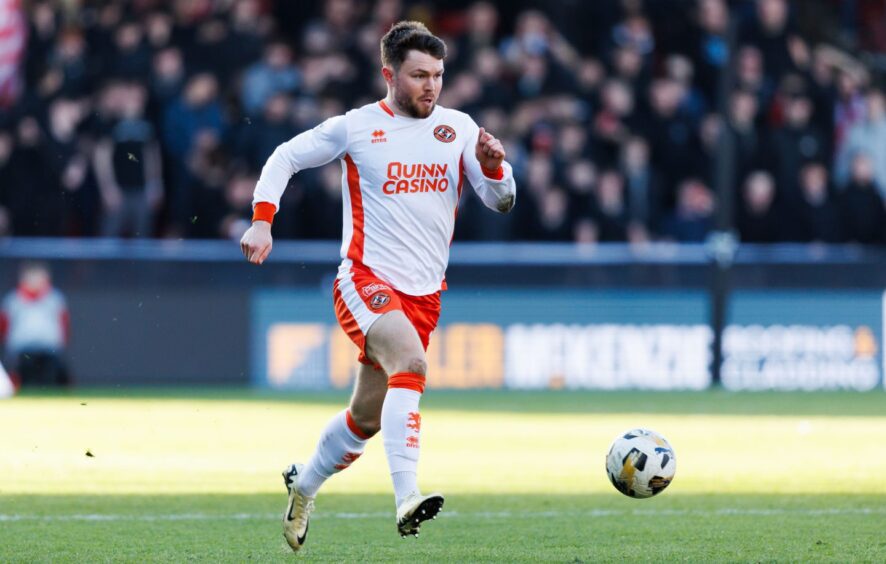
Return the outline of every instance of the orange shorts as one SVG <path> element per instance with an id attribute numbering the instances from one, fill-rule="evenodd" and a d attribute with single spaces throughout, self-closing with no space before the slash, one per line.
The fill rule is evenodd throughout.
<path id="1" fill-rule="evenodd" d="M 336 316 L 341 326 L 350 338 L 360 348 L 359 362 L 379 368 L 377 364 L 365 355 L 366 336 L 372 324 L 384 314 L 393 310 L 399 310 L 403 312 L 416 330 L 425 350 L 427 349 L 430 335 L 436 327 L 440 313 L 440 292 L 423 296 L 412 296 L 400 292 L 378 278 L 367 268 L 354 265 L 347 276 L 336 279 L 333 289 L 334 304 Z"/>

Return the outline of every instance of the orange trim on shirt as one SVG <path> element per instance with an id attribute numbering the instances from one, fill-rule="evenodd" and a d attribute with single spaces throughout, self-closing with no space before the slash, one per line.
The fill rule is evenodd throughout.
<path id="1" fill-rule="evenodd" d="M 459 161 L 458 175 L 457 192 L 457 199 L 454 211 L 454 222 L 457 221 L 460 200 L 462 193 L 463 187 L 464 171 L 464 167 L 463 156 Z M 452 235 L 450 239 L 450 247 L 454 238 L 454 228 Z M 444 278 L 443 289 L 446 289 L 445 282 Z"/>
<path id="2" fill-rule="evenodd" d="M 364 251 L 364 214 L 359 172 L 356 165 L 350 156 L 347 153 L 344 158 L 347 169 L 347 178 L 350 198 L 351 202 L 352 220 L 352 231 L 350 244 L 348 248 L 347 257 L 356 263 L 362 263 Z"/>
<path id="3" fill-rule="evenodd" d="M 384 100 L 380 100 L 379 105 L 382 109 L 384 111 L 392 117 L 395 117 L 395 114 L 391 109 L 386 103 Z"/>
<path id="4" fill-rule="evenodd" d="M 425 385 L 425 377 L 421 374 L 410 372 L 402 372 L 391 375 L 388 380 L 388 388 L 400 388 L 413 390 L 419 393 L 423 393 Z"/>
<path id="5" fill-rule="evenodd" d="M 276 206 L 268 202 L 258 202 L 255 206 L 252 221 L 265 221 L 272 224 L 276 211 Z"/>
<path id="6" fill-rule="evenodd" d="M 496 169 L 490 169 L 486 168 L 481 165 L 481 169 L 484 175 L 488 178 L 496 180 L 502 180 L 504 173 L 503 167 L 501 165 Z"/>

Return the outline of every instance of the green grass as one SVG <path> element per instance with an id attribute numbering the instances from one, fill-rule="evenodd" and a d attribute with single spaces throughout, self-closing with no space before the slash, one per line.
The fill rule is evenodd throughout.
<path id="1" fill-rule="evenodd" d="M 184 561 L 246 561 L 427 562 L 772 561 L 883 562 L 886 550 L 886 394 L 575 393 L 429 392 L 423 403 L 423 445 L 420 476 L 423 489 L 444 491 L 448 499 L 440 519 L 426 525 L 419 539 L 401 540 L 395 533 L 392 497 L 380 439 L 373 441 L 359 462 L 327 483 L 318 499 L 308 544 L 298 556 L 291 555 L 282 538 L 279 518 L 286 503 L 279 472 L 290 461 L 308 458 L 323 424 L 347 402 L 344 393 L 271 396 L 249 391 L 83 390 L 65 394 L 35 393 L 0 404 L 0 562 Z M 678 458 L 677 478 L 666 492 L 650 500 L 631 500 L 614 491 L 603 472 L 603 457 L 613 436 L 635 425 L 656 429 L 670 439 Z"/>

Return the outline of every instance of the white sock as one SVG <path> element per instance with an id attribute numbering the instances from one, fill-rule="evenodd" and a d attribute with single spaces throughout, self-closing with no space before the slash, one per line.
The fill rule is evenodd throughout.
<path id="1" fill-rule="evenodd" d="M 357 428 L 347 408 L 334 416 L 322 433 L 316 450 L 299 475 L 298 482 L 298 489 L 304 495 L 313 497 L 328 478 L 346 468 L 363 453 L 368 437 Z"/>
<path id="2" fill-rule="evenodd" d="M 397 507 L 412 492 L 418 493 L 417 480 L 417 467 L 419 458 L 421 418 L 419 411 L 419 403 L 424 384 L 424 377 L 419 374 L 401 373 L 393 375 L 389 378 L 389 387 L 382 407 L 381 426 L 385 450 L 391 474 Z"/>
<path id="3" fill-rule="evenodd" d="M 0 399 L 12 397 L 15 393 L 15 388 L 11 380 L 0 363 Z"/>
<path id="4" fill-rule="evenodd" d="M 393 472 L 391 475 L 395 493 L 395 503 L 398 507 L 405 497 L 409 495 L 412 492 L 419 492 L 417 484 L 417 474 L 413 471 L 403 471 L 401 472 Z"/>

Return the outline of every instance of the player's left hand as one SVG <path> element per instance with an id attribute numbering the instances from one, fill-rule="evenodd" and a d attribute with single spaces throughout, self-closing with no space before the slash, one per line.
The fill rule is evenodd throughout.
<path id="1" fill-rule="evenodd" d="M 482 167 L 489 170 L 496 170 L 501 166 L 506 154 L 502 144 L 499 140 L 485 130 L 485 128 L 481 127 L 479 133 L 475 154 Z"/>

